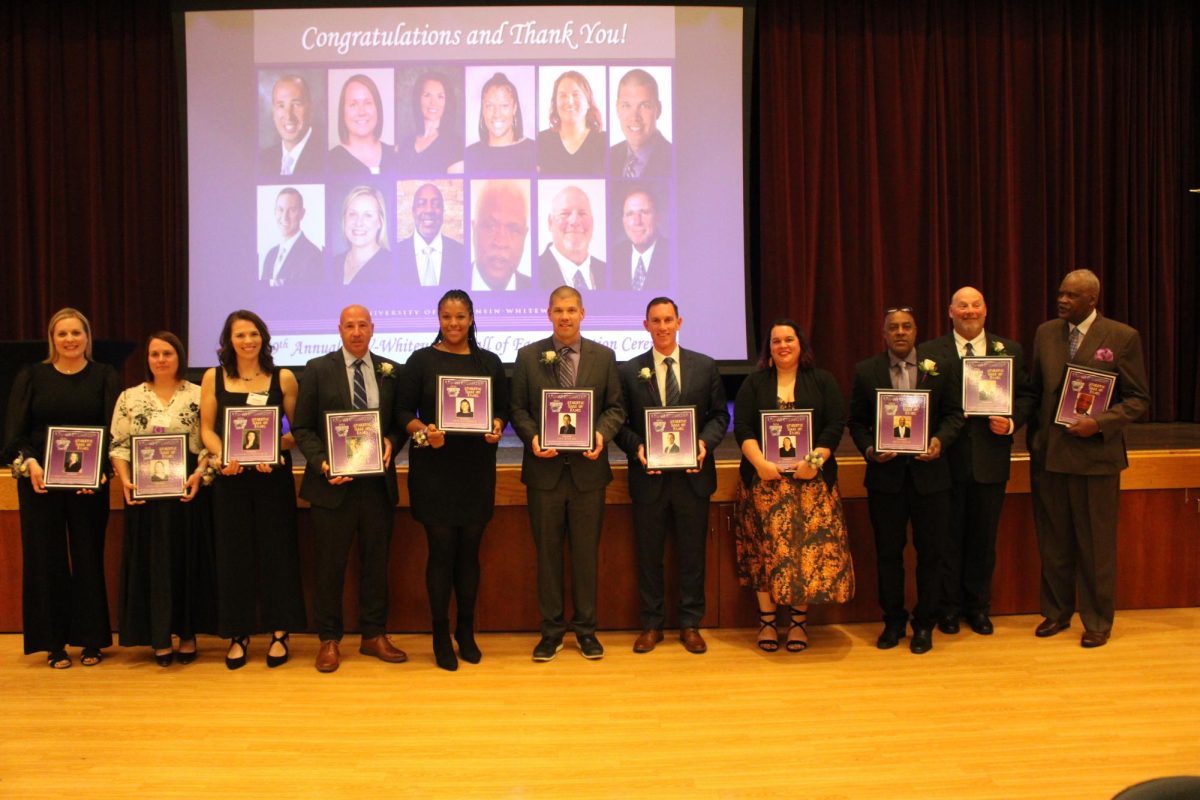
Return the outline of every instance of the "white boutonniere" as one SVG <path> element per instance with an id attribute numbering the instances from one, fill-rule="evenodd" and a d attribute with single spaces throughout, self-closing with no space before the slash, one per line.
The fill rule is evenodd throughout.
<path id="1" fill-rule="evenodd" d="M 928 375 L 939 376 L 938 367 L 937 363 L 932 359 L 927 358 L 918 362 L 918 367 L 919 371 Z"/>
<path id="2" fill-rule="evenodd" d="M 644 367 L 639 370 L 638 379 L 647 383 L 651 382 L 654 378 L 654 374 L 651 369 Z"/>
<path id="3" fill-rule="evenodd" d="M 539 361 L 541 364 L 549 366 L 555 366 L 559 360 L 559 354 L 553 350 L 542 351 Z"/>
<path id="4" fill-rule="evenodd" d="M 992 345 L 992 349 L 995 354 L 1001 354 L 1005 352 L 1005 347 L 1003 342 L 999 341 L 993 341 Z"/>
<path id="5" fill-rule="evenodd" d="M 395 373 L 395 368 L 393 364 L 386 362 L 381 362 L 376 366 L 376 371 L 379 376 L 384 379 L 389 379 L 394 377 Z"/>

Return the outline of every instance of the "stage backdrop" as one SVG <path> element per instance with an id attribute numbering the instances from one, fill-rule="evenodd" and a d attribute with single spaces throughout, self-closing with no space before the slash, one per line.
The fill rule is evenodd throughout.
<path id="1" fill-rule="evenodd" d="M 750 219 L 753 295 L 760 320 L 789 314 L 810 328 L 820 363 L 834 371 L 847 390 L 852 363 L 881 349 L 878 314 L 888 305 L 914 305 L 924 335 L 943 334 L 948 293 L 965 282 L 979 286 L 990 303 L 989 329 L 1030 342 L 1035 326 L 1052 312 L 1051 296 L 1063 272 L 1078 266 L 1092 267 L 1103 279 L 1102 311 L 1142 330 L 1153 395 L 1153 420 L 1200 420 L 1200 335 L 1197 330 L 1200 197 L 1185 190 L 1200 185 L 1198 16 L 1193 2 L 882 1 L 762 0 L 757 7 L 756 102 L 751 119 Z M 184 330 L 184 224 L 176 46 L 166 5 L 152 0 L 70 1 L 52 4 L 11 4 L 0 12 L 0 84 L 7 110 L 0 122 L 0 238 L 7 252 L 0 339 L 38 338 L 52 310 L 69 303 L 89 312 L 99 337 L 138 339 L 158 326 Z M 212 339 L 188 343 L 190 348 L 213 349 Z M 131 383 L 141 371 L 132 364 L 125 374 Z"/>

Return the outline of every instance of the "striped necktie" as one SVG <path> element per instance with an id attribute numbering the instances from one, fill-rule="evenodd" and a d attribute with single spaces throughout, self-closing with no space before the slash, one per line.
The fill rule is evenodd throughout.
<path id="1" fill-rule="evenodd" d="M 673 357 L 667 357 L 662 361 L 666 367 L 665 389 L 666 399 L 665 406 L 671 406 L 678 405 L 680 398 L 680 388 L 673 369 L 674 360 Z"/>
<path id="2" fill-rule="evenodd" d="M 574 387 L 576 378 L 576 367 L 571 357 L 572 351 L 570 347 L 563 347 L 559 352 L 559 359 L 558 363 L 557 376 L 560 387 L 566 389 Z"/>
<path id="3" fill-rule="evenodd" d="M 362 359 L 358 359 L 353 362 L 354 371 L 353 384 L 353 407 L 356 409 L 368 409 L 367 393 L 364 376 L 362 370 L 363 363 Z"/>

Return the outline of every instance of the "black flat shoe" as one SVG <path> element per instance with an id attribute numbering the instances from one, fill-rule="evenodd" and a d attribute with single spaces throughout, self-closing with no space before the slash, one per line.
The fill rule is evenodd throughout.
<path id="1" fill-rule="evenodd" d="M 227 653 L 225 660 L 226 667 L 230 670 L 235 670 L 245 666 L 247 659 L 249 636 L 231 638 L 230 651 L 236 646 L 241 648 L 242 653 L 240 657 L 232 657 Z"/>
<path id="2" fill-rule="evenodd" d="M 966 618 L 969 626 L 977 635 L 992 635 L 994 631 L 994 627 L 987 613 L 980 612 L 979 613 L 969 614 Z"/>
<path id="3" fill-rule="evenodd" d="M 266 660 L 268 668 L 275 668 L 284 664 L 288 661 L 290 653 L 288 646 L 289 633 L 285 632 L 282 637 L 277 637 L 273 632 Z M 285 652 L 279 656 L 274 656 L 270 655 L 269 650 L 276 643 L 282 644 Z"/>
<path id="4" fill-rule="evenodd" d="M 464 661 L 471 664 L 479 664 L 482 658 L 482 653 L 475 640 L 473 635 L 473 631 L 469 629 L 464 630 L 460 624 L 454 635 L 455 640 L 458 644 L 459 657 Z"/>
<path id="5" fill-rule="evenodd" d="M 920 628 L 914 627 L 910 641 L 910 652 L 920 655 L 928 652 L 933 648 L 932 637 L 932 628 Z"/>
<path id="6" fill-rule="evenodd" d="M 905 637 L 905 628 L 900 625 L 896 625 L 888 624 L 878 637 L 876 645 L 878 649 L 891 649 L 896 647 L 901 639 Z"/>

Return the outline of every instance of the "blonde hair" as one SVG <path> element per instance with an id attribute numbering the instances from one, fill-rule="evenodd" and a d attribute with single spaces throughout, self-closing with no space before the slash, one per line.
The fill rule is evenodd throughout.
<path id="1" fill-rule="evenodd" d="M 76 309 L 70 307 L 66 307 L 56 312 L 49 320 L 47 331 L 48 349 L 48 355 L 44 363 L 50 364 L 58 360 L 58 353 L 55 346 L 54 337 L 54 329 L 59 322 L 65 319 L 75 318 L 79 320 L 86 336 L 85 353 L 85 360 L 93 361 L 92 346 L 92 335 L 90 323 L 85 315 Z"/>
<path id="2" fill-rule="evenodd" d="M 343 238 L 345 238 L 344 229 L 344 220 L 350 206 L 354 200 L 360 197 L 368 197 L 373 198 L 378 206 L 381 226 L 376 239 L 383 250 L 390 250 L 388 231 L 386 202 L 382 192 L 377 188 L 365 185 L 360 185 L 350 190 L 343 202 L 342 211 Z"/>

